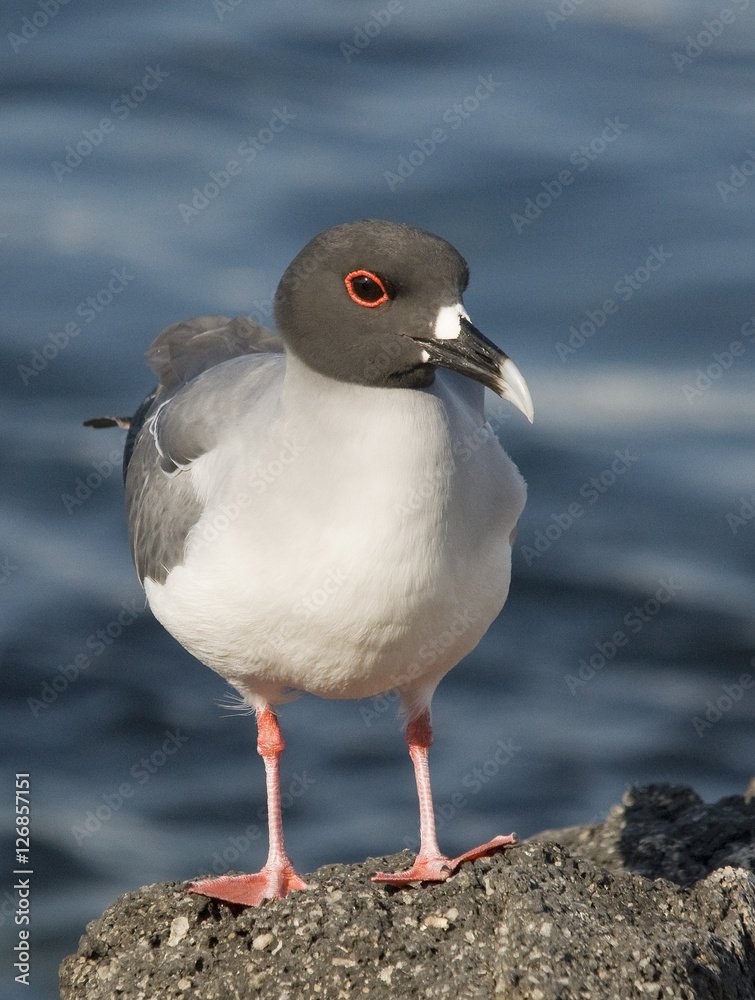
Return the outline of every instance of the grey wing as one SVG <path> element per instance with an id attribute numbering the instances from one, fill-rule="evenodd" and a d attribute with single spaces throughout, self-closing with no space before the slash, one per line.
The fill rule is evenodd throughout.
<path id="1" fill-rule="evenodd" d="M 203 316 L 172 325 L 158 336 L 148 351 L 148 363 L 161 380 L 156 390 L 147 397 L 131 421 L 124 454 L 124 474 L 132 555 L 141 581 L 148 577 L 163 584 L 172 568 L 183 561 L 187 535 L 203 512 L 190 477 L 178 473 L 215 444 L 217 430 L 227 409 L 218 403 L 228 389 L 223 373 L 237 366 L 224 364 L 247 355 L 274 355 L 283 352 L 283 341 L 273 332 L 244 317 Z"/>
<path id="2" fill-rule="evenodd" d="M 141 583 L 147 576 L 159 583 L 164 583 L 170 571 L 182 562 L 188 533 L 201 516 L 202 508 L 189 475 L 169 477 L 160 469 L 160 457 L 149 429 L 145 427 L 138 436 L 130 458 L 126 482 L 126 501 L 132 557 Z"/>
<path id="3" fill-rule="evenodd" d="M 128 467 L 131 459 L 138 435 L 156 398 L 158 388 L 156 387 L 145 399 L 129 422 L 127 428 L 128 431 L 124 448 L 122 472 L 125 485 Z"/>

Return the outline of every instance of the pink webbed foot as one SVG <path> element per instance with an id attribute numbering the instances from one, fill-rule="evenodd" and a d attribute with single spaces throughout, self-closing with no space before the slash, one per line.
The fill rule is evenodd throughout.
<path id="1" fill-rule="evenodd" d="M 307 884 L 294 872 L 293 865 L 289 862 L 276 868 L 265 866 L 259 873 L 234 876 L 226 876 L 202 880 L 188 886 L 186 890 L 192 892 L 232 903 L 256 907 L 266 899 L 283 899 L 290 891 L 307 889 Z"/>
<path id="2" fill-rule="evenodd" d="M 441 855 L 425 858 L 418 856 L 412 868 L 404 872 L 388 873 L 378 872 L 370 879 L 374 882 L 393 885 L 399 887 L 415 882 L 443 882 L 464 862 L 489 855 L 499 850 L 515 846 L 518 842 L 514 833 L 507 836 L 499 835 L 485 844 L 470 850 L 454 859 L 448 859 Z"/>

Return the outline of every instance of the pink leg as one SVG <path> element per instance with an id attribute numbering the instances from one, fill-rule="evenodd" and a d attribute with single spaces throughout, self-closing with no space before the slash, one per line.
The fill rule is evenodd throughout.
<path id="1" fill-rule="evenodd" d="M 269 836 L 269 852 L 266 864 L 260 872 L 253 874 L 206 879 L 188 886 L 189 891 L 230 902 L 248 905 L 259 905 L 265 898 L 284 898 L 289 891 L 306 889 L 307 885 L 297 875 L 285 850 L 283 834 L 279 777 L 279 759 L 284 747 L 276 716 L 271 709 L 257 710 L 258 734 L 257 748 L 265 763 L 267 793 Z"/>
<path id="2" fill-rule="evenodd" d="M 429 710 L 425 710 L 422 714 L 409 722 L 406 732 L 406 739 L 414 766 L 419 801 L 420 821 L 420 850 L 413 866 L 408 871 L 393 873 L 378 873 L 372 877 L 372 881 L 399 886 L 421 881 L 445 881 L 461 863 L 489 854 L 499 849 L 512 846 L 517 843 L 515 835 L 504 836 L 500 835 L 489 842 L 465 853 L 454 859 L 449 859 L 442 855 L 437 843 L 427 752 L 432 743 L 432 733 Z"/>

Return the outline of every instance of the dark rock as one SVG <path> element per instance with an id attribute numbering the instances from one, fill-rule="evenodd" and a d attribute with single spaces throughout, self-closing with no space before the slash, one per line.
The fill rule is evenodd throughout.
<path id="1" fill-rule="evenodd" d="M 370 883 L 368 875 L 387 866 L 410 865 L 409 853 L 353 866 L 329 865 L 305 877 L 311 888 L 254 909 L 230 906 L 185 892 L 181 883 L 158 884 L 124 895 L 89 925 L 76 954 L 65 959 L 61 968 L 62 1000 L 151 1000 L 155 998 L 226 1000 L 325 998 L 448 998 L 452 1000 L 649 1000 L 755 1000 L 755 802 L 732 796 L 710 807 L 689 789 L 655 786 L 631 790 L 603 824 L 547 833 L 504 853 L 465 865 L 445 883 L 414 890 L 395 890 Z"/>
<path id="2" fill-rule="evenodd" d="M 603 823 L 542 832 L 530 840 L 555 840 L 577 857 L 591 860 L 613 872 L 629 872 L 651 879 L 665 878 L 685 887 L 690 886 L 717 869 L 727 866 L 755 871 L 755 802 L 736 796 L 723 799 L 715 804 L 705 804 L 693 790 L 681 786 L 655 785 L 631 790 L 624 795 L 623 804 L 612 809 Z"/>

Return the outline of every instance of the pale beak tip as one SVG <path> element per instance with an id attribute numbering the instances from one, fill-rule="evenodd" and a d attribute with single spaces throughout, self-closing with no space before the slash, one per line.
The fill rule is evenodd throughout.
<path id="1" fill-rule="evenodd" d="M 534 424 L 534 408 L 530 398 L 528 398 L 526 405 L 521 405 L 518 403 L 514 403 L 517 407 L 524 415 L 530 424 Z"/>
<path id="2" fill-rule="evenodd" d="M 507 357 L 500 366 L 501 397 L 509 400 L 528 420 L 532 424 L 534 420 L 534 408 L 528 386 L 515 364 Z"/>

